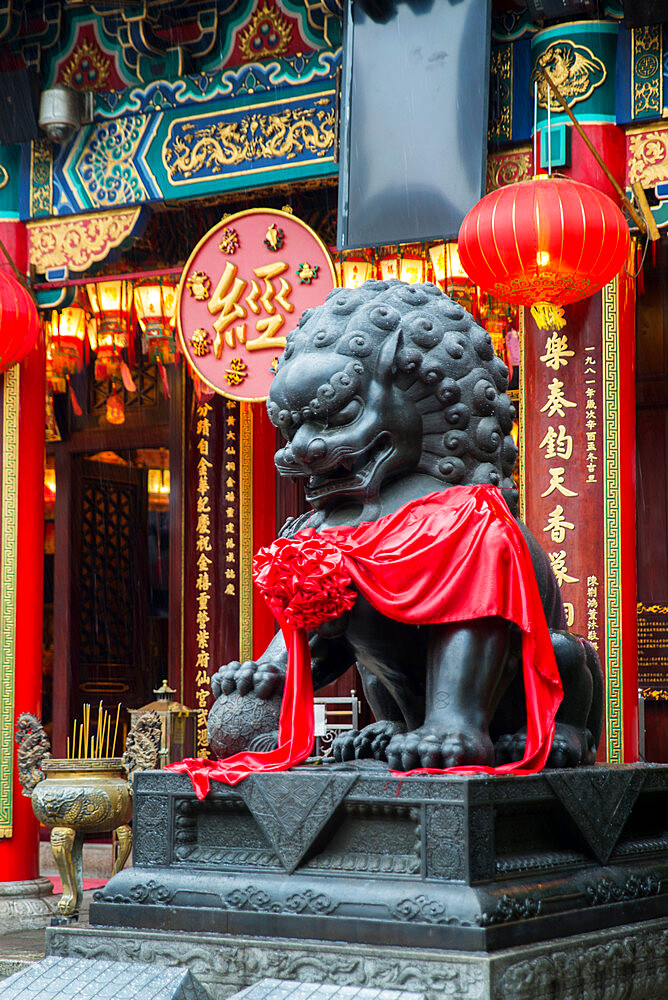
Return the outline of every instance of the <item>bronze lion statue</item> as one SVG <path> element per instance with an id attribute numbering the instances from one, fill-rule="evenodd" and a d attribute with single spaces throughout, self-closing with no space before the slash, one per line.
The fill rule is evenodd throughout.
<path id="1" fill-rule="evenodd" d="M 311 511 L 288 523 L 281 534 L 290 535 L 307 526 L 317 529 L 374 521 L 413 500 L 458 484 L 490 484 L 500 488 L 513 515 L 517 517 L 517 494 L 512 476 L 517 454 L 511 433 L 515 412 L 507 393 L 508 370 L 494 352 L 490 338 L 465 310 L 431 284 L 411 285 L 396 281 L 369 281 L 355 290 L 335 289 L 321 306 L 305 312 L 288 338 L 267 402 L 269 416 L 287 440 L 274 459 L 280 475 L 302 478 Z M 314 689 L 329 684 L 356 662 L 376 721 L 360 731 L 340 735 L 334 747 L 336 759 L 375 758 L 397 770 L 502 763 L 521 759 L 526 741 L 519 627 L 499 618 L 418 627 L 385 618 L 360 595 L 351 611 L 314 632 L 310 637 Z M 567 631 L 560 591 L 546 554 L 524 525 L 520 523 L 532 560 L 564 691 L 548 766 L 569 767 L 593 763 L 602 727 L 603 699 L 602 673 L 593 646 Z M 286 667 L 286 649 L 279 633 L 259 662 L 226 664 L 212 679 L 214 695 L 276 699 Z M 214 705 L 212 716 L 219 728 L 225 721 Z"/>

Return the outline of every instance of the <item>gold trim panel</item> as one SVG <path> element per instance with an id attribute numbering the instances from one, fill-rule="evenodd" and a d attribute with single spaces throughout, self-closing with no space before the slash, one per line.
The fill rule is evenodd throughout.
<path id="1" fill-rule="evenodd" d="M 605 593 L 605 641 L 606 731 L 607 759 L 609 763 L 624 763 L 623 720 L 622 628 L 621 546 L 620 475 L 619 450 L 620 430 L 619 425 L 620 413 L 618 335 L 618 281 L 616 277 L 602 292 L 602 317 L 604 480 L 604 561 Z"/>
<path id="2" fill-rule="evenodd" d="M 0 591 L 0 837 L 12 837 L 13 801 L 14 701 L 16 618 L 16 579 L 18 523 L 19 459 L 19 415 L 20 373 L 19 365 L 14 365 L 4 374 L 3 395 L 2 468 L 2 505 Z"/>
<path id="3" fill-rule="evenodd" d="M 84 271 L 93 264 L 105 260 L 110 251 L 120 246 L 134 231 L 142 211 L 141 207 L 42 221 L 28 222 L 27 227 L 30 264 L 40 273 L 62 267 L 72 271 Z"/>
<path id="4" fill-rule="evenodd" d="M 252 579 L 253 537 L 253 403 L 241 402 L 240 407 L 240 466 L 239 489 L 240 560 L 239 573 L 239 657 L 242 662 L 253 658 L 253 583 Z"/>

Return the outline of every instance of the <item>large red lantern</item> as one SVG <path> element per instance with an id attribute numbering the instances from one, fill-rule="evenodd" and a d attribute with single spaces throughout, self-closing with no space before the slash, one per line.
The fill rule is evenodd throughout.
<path id="1" fill-rule="evenodd" d="M 35 345 L 39 331 L 39 320 L 36 306 L 29 292 L 11 275 L 0 272 L 0 372 L 4 371 L 12 365 L 23 360 Z"/>
<path id="2" fill-rule="evenodd" d="M 564 305 L 590 296 L 614 278 L 625 262 L 629 248 L 629 229 L 623 214 L 609 197 L 588 185 L 568 179 L 546 177 L 506 186 L 487 195 L 471 209 L 464 219 L 459 233 L 458 244 L 461 261 L 471 280 L 493 295 L 505 301 L 527 306 L 542 302 Z"/>

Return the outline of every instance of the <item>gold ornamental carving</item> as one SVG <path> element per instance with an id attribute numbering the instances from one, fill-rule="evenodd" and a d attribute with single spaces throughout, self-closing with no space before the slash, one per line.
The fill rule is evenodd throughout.
<path id="1" fill-rule="evenodd" d="M 631 69 L 633 117 L 646 116 L 660 116 L 662 111 L 662 66 L 663 62 L 662 29 L 661 25 L 647 25 L 637 27 L 632 30 L 632 65 Z"/>
<path id="2" fill-rule="evenodd" d="M 254 13 L 248 26 L 239 35 L 239 46 L 245 61 L 255 61 L 268 58 L 277 58 L 285 54 L 291 40 L 292 32 L 292 26 L 279 9 L 265 0 Z M 260 41 L 259 47 L 253 46 L 255 40 Z"/>
<path id="3" fill-rule="evenodd" d="M 141 207 L 44 221 L 36 221 L 27 224 L 30 263 L 40 274 L 52 269 L 63 267 L 73 271 L 84 271 L 93 264 L 104 260 L 112 249 L 116 248 L 133 233 L 140 216 Z"/>
<path id="4" fill-rule="evenodd" d="M 60 83 L 74 89 L 83 90 L 104 91 L 109 76 L 111 65 L 111 60 L 103 54 L 99 47 L 87 39 L 83 39 L 81 43 L 77 45 L 62 71 Z M 81 69 L 82 63 L 87 63 L 95 73 L 94 84 L 87 80 L 83 85 L 76 80 L 76 71 Z"/>
<path id="5" fill-rule="evenodd" d="M 194 175 L 205 168 L 207 177 L 220 173 L 223 169 L 263 159 L 272 160 L 281 159 L 290 160 L 306 150 L 319 158 L 334 148 L 335 114 L 329 98 L 315 100 L 315 106 L 295 109 L 287 108 L 279 112 L 266 114 L 256 112 L 246 115 L 239 121 L 211 121 L 199 128 L 191 122 L 183 125 L 179 122 L 173 124 L 163 148 L 163 159 L 173 184 L 185 183 Z M 175 124 L 180 130 L 174 135 Z"/>
<path id="6" fill-rule="evenodd" d="M 52 144 L 46 139 L 38 139 L 33 141 L 31 145 L 30 188 L 30 204 L 31 216 L 50 215 L 52 210 L 53 158 Z"/>
<path id="7" fill-rule="evenodd" d="M 646 689 L 642 689 L 642 696 L 645 701 L 662 702 L 668 702 L 668 690 L 660 689 L 644 688 Z"/>
<path id="8" fill-rule="evenodd" d="M 494 111 L 494 116 L 490 116 L 488 135 L 488 141 L 503 142 L 512 140 L 512 115 L 513 97 L 512 93 L 513 79 L 512 44 L 493 45 L 490 58 L 490 74 L 495 83 L 498 96 L 496 105 L 492 104 Z"/>
<path id="9" fill-rule="evenodd" d="M 645 606 L 641 601 L 637 605 L 637 610 L 638 614 L 648 613 L 655 614 L 668 615 L 668 607 L 660 605 Z"/>
<path id="10" fill-rule="evenodd" d="M 504 186 L 522 181 L 531 176 L 532 170 L 532 150 L 528 147 L 508 152 L 488 155 L 487 164 L 486 191 L 488 193 Z"/>
<path id="11" fill-rule="evenodd" d="M 649 187 L 668 180 L 668 128 L 658 128 L 653 130 L 631 133 L 627 134 L 628 149 L 627 166 L 629 184 L 639 182 L 644 187 Z"/>
<path id="12" fill-rule="evenodd" d="M 569 106 L 589 98 L 596 88 L 602 85 L 607 76 L 607 70 L 603 62 L 586 46 L 574 43 L 566 39 L 558 39 L 549 45 L 538 57 L 538 61 L 545 68 Z M 547 84 L 537 65 L 531 76 L 531 93 L 537 83 L 537 97 L 539 106 L 547 110 Z M 559 113 L 563 110 L 555 96 L 551 94 L 550 105 L 552 111 Z"/>

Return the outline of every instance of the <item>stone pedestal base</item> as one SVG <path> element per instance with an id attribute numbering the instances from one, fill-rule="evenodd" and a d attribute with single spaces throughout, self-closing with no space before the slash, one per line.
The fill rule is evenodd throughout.
<path id="1" fill-rule="evenodd" d="M 57 901 L 53 896 L 53 883 L 47 877 L 41 877 L 31 880 L 8 882 L 0 882 L 0 928 L 13 931 L 38 929 L 47 926 L 57 913 Z"/>
<path id="2" fill-rule="evenodd" d="M 601 766 L 523 776 L 412 776 L 397 780 L 384 766 L 297 767 L 290 772 L 255 774 L 233 788 L 212 781 L 212 793 L 200 803 L 186 775 L 162 772 L 140 772 L 135 782 L 134 805 L 135 866 L 116 875 L 95 895 L 90 910 L 91 925 L 355 943 L 395 947 L 489 952 L 668 917 L 668 765 Z"/>
<path id="3" fill-rule="evenodd" d="M 611 1000 L 664 1000 L 668 994 L 668 918 L 487 953 L 263 937 L 159 931 L 64 927 L 47 929 L 47 954 L 187 967 L 210 992 L 214 1000 L 221 1000 L 264 977 L 350 986 L 408 990 L 424 993 L 426 1000 Z"/>

